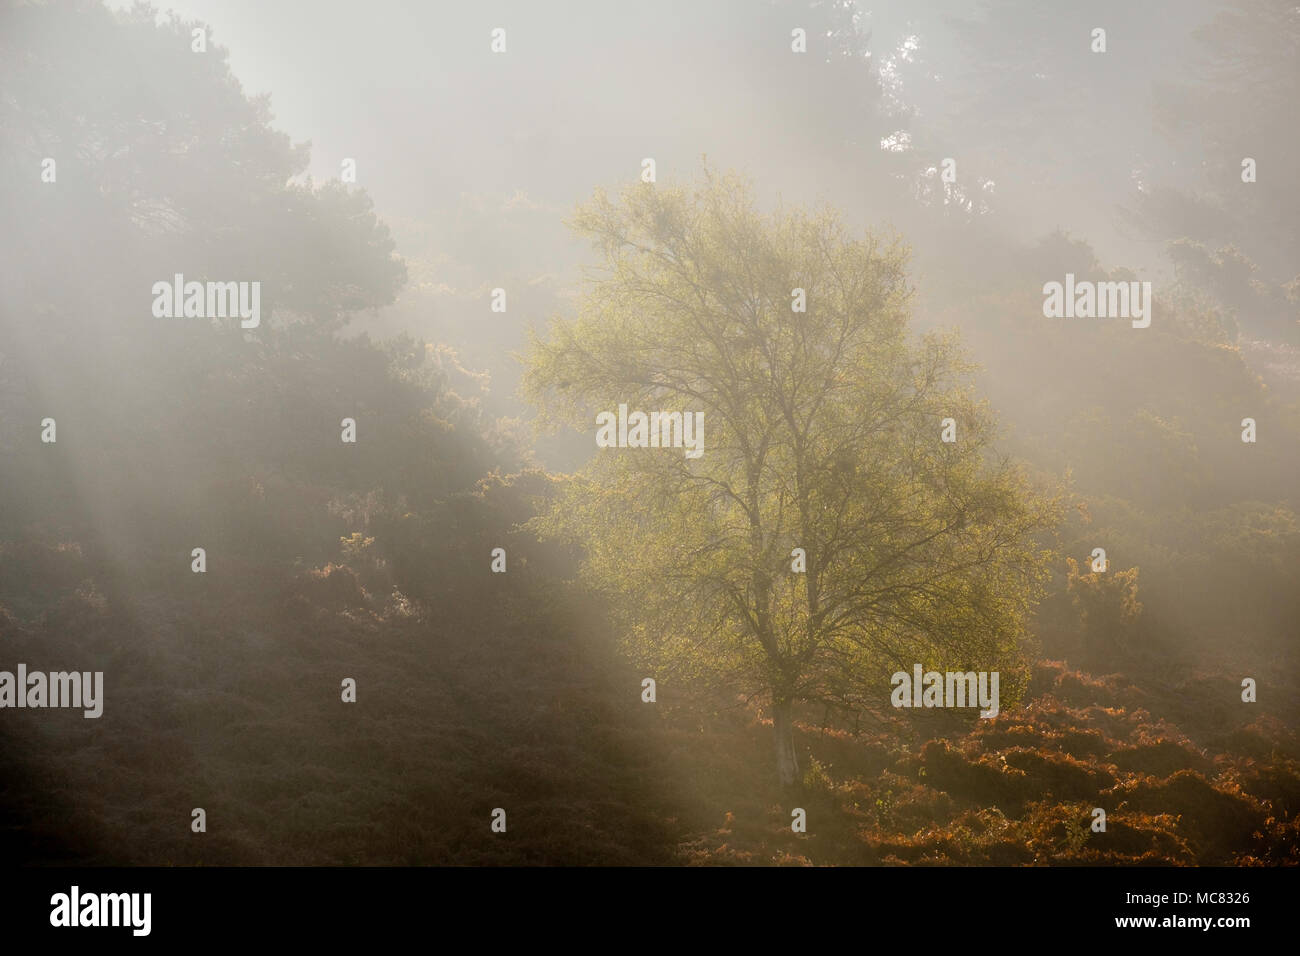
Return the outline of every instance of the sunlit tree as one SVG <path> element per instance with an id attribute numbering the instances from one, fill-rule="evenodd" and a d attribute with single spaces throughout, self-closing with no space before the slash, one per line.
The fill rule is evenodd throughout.
<path id="1" fill-rule="evenodd" d="M 594 431 L 595 413 L 617 409 L 704 414 L 702 456 L 689 458 L 681 448 L 606 448 L 567 481 L 555 507 L 536 521 L 541 533 L 574 540 L 585 548 L 584 582 L 608 595 L 633 652 L 661 680 L 694 678 L 766 696 L 773 716 L 779 777 L 786 785 L 798 779 L 792 708 L 803 700 L 874 708 L 889 700 L 888 673 L 920 663 L 986 670 L 1016 667 L 1025 618 L 1041 579 L 1044 556 L 1032 543 L 1033 532 L 1049 520 L 1050 504 L 1031 491 L 1016 467 L 991 453 L 992 420 L 965 384 L 966 369 L 950 336 L 910 337 L 905 252 L 897 243 L 849 236 L 832 211 L 761 214 L 742 180 L 708 173 L 695 189 L 637 184 L 615 202 L 599 191 L 573 223 L 602 253 L 575 317 L 556 321 L 530 343 L 524 387 L 547 421 Z"/>

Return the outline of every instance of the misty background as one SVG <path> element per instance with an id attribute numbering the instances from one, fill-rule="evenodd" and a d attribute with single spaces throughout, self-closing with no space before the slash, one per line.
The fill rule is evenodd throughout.
<path id="1" fill-rule="evenodd" d="M 853 228 L 896 230 L 913 246 L 921 323 L 961 320 L 941 313 L 948 301 L 963 301 L 963 284 L 991 285 L 1014 257 L 1059 231 L 1086 243 L 1102 267 L 1134 269 L 1168 296 L 1180 265 L 1218 272 L 1187 284 L 1212 283 L 1246 326 L 1244 345 L 1269 372 L 1296 355 L 1296 304 L 1281 288 L 1296 279 L 1295 189 L 1281 180 L 1297 145 L 1294 124 L 1284 121 L 1299 82 L 1288 52 L 1296 30 L 1283 4 L 1147 3 L 1054 4 L 917 2 L 873 3 L 670 2 L 649 8 L 580 2 L 558 10 L 530 4 L 376 5 L 359 32 L 355 10 L 329 3 L 237 1 L 166 6 L 211 27 L 212 41 L 230 48 L 230 69 L 248 95 L 268 95 L 275 127 L 311 150 L 300 179 L 337 180 L 344 157 L 357 161 L 358 181 L 391 231 L 411 277 L 394 309 L 352 320 L 352 331 L 408 331 L 456 343 L 472 367 L 493 373 L 485 400 L 496 415 L 517 411 L 508 352 L 519 343 L 519 325 L 544 321 L 570 293 L 585 252 L 563 223 L 594 186 L 634 180 L 648 156 L 666 181 L 694 175 L 704 155 L 718 168 L 744 170 L 767 202 L 832 203 Z M 488 290 L 508 286 L 516 293 L 511 315 L 474 332 Z M 1263 168 L 1268 197 L 1240 189 L 1239 162 L 1248 154 Z M 468 40 L 500 26 L 509 32 L 507 56 Z M 958 161 L 959 183 L 944 186 L 938 167 L 946 156 Z M 790 55 L 790 30 L 807 30 L 808 54 Z M 1090 52 L 1091 30 L 1107 29 L 1106 54 Z M 1252 281 L 1274 291 L 1264 309 Z M 1230 245 L 1240 257 L 1222 263 L 1213 256 Z M 1179 238 L 1206 248 L 1172 251 Z"/>
<path id="2" fill-rule="evenodd" d="M 0 667 L 105 670 L 105 717 L 9 710 L 0 714 L 0 846 L 21 863 L 1296 863 L 1300 774 L 1296 739 L 1300 427 L 1300 188 L 1294 178 L 1300 17 L 1288 2 L 846 2 L 480 3 L 188 2 L 157 10 L 128 3 L 9 2 L 0 22 Z M 522 526 L 595 449 L 589 433 L 536 434 L 519 386 L 528 331 L 575 310 L 594 251 L 567 226 L 578 203 L 637 181 L 652 156 L 660 184 L 694 183 L 704 163 L 747 176 L 764 207 L 831 205 L 854 231 L 898 237 L 911 248 L 912 327 L 958 329 L 1002 430 L 999 448 L 1066 493 L 1059 529 L 1042 542 L 1059 556 L 1027 645 L 1028 699 L 989 727 L 953 714 L 800 714 L 817 832 L 798 840 L 767 775 L 769 714 L 725 687 L 668 687 L 652 709 L 567 547 L 539 541 Z M 151 317 L 151 285 L 180 271 L 189 279 L 262 281 L 262 327 Z M 1042 285 L 1065 276 L 1152 281 L 1153 324 L 1042 317 Z M 1092 805 L 1125 807 L 1108 845 L 1083 836 Z M 1118 573 L 1101 584 L 1071 568 L 1102 543 Z M 339 455 L 338 421 L 357 418 L 360 454 Z M 494 806 L 510 809 L 512 829 L 496 840 L 486 821 Z M 1253 710 L 1237 703 L 1243 676 L 1266 686 Z M 485 574 L 495 546 L 511 554 L 508 575 Z M 342 676 L 359 681 L 354 711 L 337 700 Z M 207 809 L 209 833 L 190 831 L 191 808 Z M 39 440 L 44 417 L 58 420 L 57 444 Z M 1244 417 L 1258 421 L 1258 444 L 1241 443 Z M 207 548 L 209 571 L 190 573 L 196 546 Z M 807 30 L 807 54 L 791 53 L 793 28 Z M 507 289 L 507 312 L 490 311 L 492 289 Z M 1242 183 L 1242 158 L 1257 161 L 1258 182 Z M 193 28 L 207 27 L 207 52 L 191 50 Z M 506 29 L 508 52 L 490 52 L 495 27 Z M 356 160 L 356 184 L 339 182 L 344 159 Z M 43 158 L 57 160 L 57 182 L 41 181 Z M 1106 29 L 1106 53 L 1091 52 L 1093 28 Z"/>

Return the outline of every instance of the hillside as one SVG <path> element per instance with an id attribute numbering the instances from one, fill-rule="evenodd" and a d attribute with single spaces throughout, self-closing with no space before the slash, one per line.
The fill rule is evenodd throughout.
<path id="1" fill-rule="evenodd" d="M 1189 676 L 1171 687 L 1089 675 L 1052 660 L 1038 662 L 1025 705 L 983 722 L 932 712 L 904 719 L 892 714 L 852 727 L 820 726 L 822 713 L 800 713 L 797 742 L 806 759 L 803 788 L 784 796 L 770 775 L 771 730 L 758 705 L 694 698 L 664 687 L 656 704 L 641 703 L 639 679 L 589 614 L 580 616 L 559 586 L 531 595 L 508 574 L 483 583 L 500 591 L 493 601 L 448 601 L 422 621 L 407 605 L 365 591 L 356 569 L 241 567 L 218 587 L 196 580 L 188 594 L 151 591 L 99 577 L 72 545 L 57 549 L 4 550 L 0 565 L 8 580 L 20 562 L 50 581 L 50 606 L 26 621 L 5 613 L 3 638 L 33 669 L 76 658 L 111 662 L 105 715 L 96 723 L 73 713 L 12 712 L 3 728 L 8 767 L 0 797 L 3 853 L 12 861 L 39 864 L 227 865 L 838 864 L 1296 864 L 1300 750 L 1283 714 L 1262 701 L 1252 720 L 1222 702 L 1236 692 L 1226 677 Z M 808 811 L 808 834 L 791 833 L 789 810 L 795 800 Z M 507 809 L 508 832 L 490 833 L 489 815 L 496 806 Z M 358 703 L 340 703 L 341 677 L 357 679 Z M 1093 806 L 1107 809 L 1107 833 L 1088 832 Z M 207 833 L 189 831 L 193 807 L 207 810 Z"/>

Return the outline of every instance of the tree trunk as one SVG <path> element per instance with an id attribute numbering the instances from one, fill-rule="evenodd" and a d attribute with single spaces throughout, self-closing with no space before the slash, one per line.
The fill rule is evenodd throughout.
<path id="1" fill-rule="evenodd" d="M 798 778 L 798 765 L 793 736 L 793 724 L 790 700 L 774 700 L 773 705 L 774 729 L 777 765 L 780 784 L 785 787 L 793 786 Z"/>

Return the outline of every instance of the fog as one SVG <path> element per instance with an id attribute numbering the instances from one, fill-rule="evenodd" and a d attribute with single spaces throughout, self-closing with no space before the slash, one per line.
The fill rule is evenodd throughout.
<path id="1" fill-rule="evenodd" d="M 1294 174 L 1300 14 L 1282 0 L 1163 0 L 1074 3 L 1033 0 L 667 0 L 651 4 L 192 0 L 169 5 L 3 0 L 0 25 L 0 671 L 102 674 L 102 717 L 34 703 L 0 676 L 0 741 L 12 782 L 0 795 L 1 842 L 17 861 L 42 863 L 1087 863 L 1278 864 L 1297 860 L 1300 389 L 1300 188 Z M 926 671 L 994 672 L 1004 699 L 985 713 L 899 709 L 888 680 Z M 653 435 L 699 421 L 692 456 L 628 439 L 627 407 L 654 413 Z M 788 827 L 789 787 L 824 802 L 825 840 L 810 846 Z M 1127 845 L 1082 837 L 1093 805 L 1127 815 Z M 943 841 L 992 806 L 1008 823 L 959 854 Z M 520 824 L 494 843 L 488 815 L 503 806 Z M 1206 806 L 1232 822 L 1197 830 Z"/>

